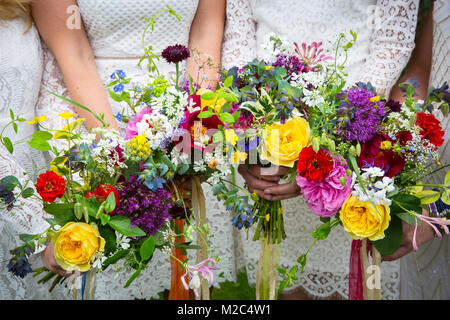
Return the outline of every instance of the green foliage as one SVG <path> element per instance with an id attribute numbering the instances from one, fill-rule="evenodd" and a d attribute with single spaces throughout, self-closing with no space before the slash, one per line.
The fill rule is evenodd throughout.
<path id="1" fill-rule="evenodd" d="M 211 294 L 211 300 L 256 300 L 256 291 L 254 287 L 249 284 L 246 270 L 242 270 L 237 275 L 237 280 L 238 281 L 234 282 L 227 280 L 218 283 L 219 287 L 220 288 L 214 287 Z"/>

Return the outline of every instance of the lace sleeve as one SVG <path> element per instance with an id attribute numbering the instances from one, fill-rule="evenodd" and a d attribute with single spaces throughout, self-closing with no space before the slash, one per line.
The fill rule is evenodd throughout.
<path id="1" fill-rule="evenodd" d="M 226 10 L 226 22 L 222 46 L 222 66 L 225 68 L 229 68 L 233 66 L 242 66 L 249 61 L 253 60 L 256 56 L 257 49 L 256 36 L 256 25 L 253 16 L 250 2 L 247 0 L 228 0 Z"/>
<path id="2" fill-rule="evenodd" d="M 64 97 L 70 98 L 68 90 L 64 83 L 63 77 L 55 57 L 44 43 L 42 43 L 43 51 L 44 68 L 39 95 L 36 106 L 36 112 L 38 116 L 46 115 L 46 120 L 41 123 L 44 127 L 53 130 L 60 130 L 67 124 L 65 120 L 59 116 L 59 113 L 67 112 L 77 114 L 75 107 L 50 93 L 52 92 Z M 66 148 L 66 141 L 61 139 L 62 140 L 51 140 L 50 143 L 58 149 L 61 150 Z"/>
<path id="3" fill-rule="evenodd" d="M 7 220 L 15 228 L 18 233 L 36 234 L 45 231 L 50 225 L 44 220 L 49 217 L 50 217 L 43 209 L 41 201 L 34 197 L 24 199 L 20 199 L 14 206 L 11 211 L 3 210 L 0 213 L 2 217 L 0 218 Z M 9 152 L 6 149 L 3 145 L 0 145 L 0 178 L 1 178 L 11 175 L 18 178 L 22 185 L 25 185 L 26 179 L 24 175 L 24 171 Z M 32 183 L 28 183 L 27 187 L 34 187 Z"/>
<path id="4" fill-rule="evenodd" d="M 371 38 L 370 52 L 363 69 L 366 76 L 363 81 L 370 81 L 377 89 L 379 94 L 384 94 L 388 96 L 391 89 L 399 77 L 402 71 L 406 65 L 415 46 L 414 38 L 416 29 L 419 0 L 378 0 L 376 6 L 374 25 L 374 31 Z"/>

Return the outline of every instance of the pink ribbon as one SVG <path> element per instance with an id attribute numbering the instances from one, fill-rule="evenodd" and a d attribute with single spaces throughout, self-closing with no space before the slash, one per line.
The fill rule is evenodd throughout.
<path id="1" fill-rule="evenodd" d="M 353 240 L 352 243 L 350 259 L 349 264 L 349 300 L 364 300 L 363 279 L 363 270 L 361 256 L 361 252 L 360 254 L 362 244 L 362 240 Z"/>

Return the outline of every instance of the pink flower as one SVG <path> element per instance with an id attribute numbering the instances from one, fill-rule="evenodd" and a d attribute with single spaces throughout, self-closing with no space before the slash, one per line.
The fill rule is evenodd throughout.
<path id="1" fill-rule="evenodd" d="M 138 130 L 136 124 L 142 121 L 144 115 L 147 114 L 151 114 L 152 110 L 149 108 L 144 108 L 137 114 L 136 114 L 134 118 L 129 120 L 129 121 L 126 128 L 126 134 L 125 139 L 128 140 L 133 138 L 133 137 L 138 135 Z"/>
<path id="2" fill-rule="evenodd" d="M 297 183 L 301 189 L 308 206 L 312 209 L 314 214 L 325 218 L 333 216 L 338 212 L 342 205 L 351 193 L 351 178 L 346 175 L 347 166 L 340 159 L 334 159 L 334 164 L 333 168 L 329 173 L 327 177 L 322 180 L 315 180 L 309 181 L 305 178 L 297 175 Z M 340 178 L 345 177 L 345 185 L 341 185 Z"/>
<path id="3" fill-rule="evenodd" d="M 314 65 L 319 63 L 333 58 L 323 53 L 323 48 L 321 48 L 323 42 L 314 42 L 310 45 L 307 45 L 304 41 L 302 44 L 301 49 L 295 41 L 294 44 L 296 48 L 295 51 L 302 61 L 304 63 L 308 66 L 306 72 L 312 71 L 316 71 Z"/>
<path id="4" fill-rule="evenodd" d="M 208 258 L 203 261 L 193 266 L 187 266 L 186 271 L 181 278 L 182 284 L 186 290 L 193 289 L 194 293 L 198 298 L 198 291 L 200 287 L 202 279 L 206 279 L 212 285 L 214 278 L 213 274 L 210 270 L 216 270 L 216 267 L 207 265 L 208 262 L 215 263 L 217 262 L 212 258 Z M 189 285 L 186 280 L 187 276 Z"/>
<path id="5" fill-rule="evenodd" d="M 416 218 L 432 227 L 432 228 L 436 234 L 440 239 L 442 238 L 442 234 L 436 226 L 437 225 L 441 226 L 446 234 L 449 234 L 449 230 L 448 225 L 450 225 L 450 221 L 444 218 L 436 217 L 431 217 L 419 214 L 416 214 Z M 417 225 L 417 219 L 415 219 L 415 227 L 413 237 L 413 248 L 416 252 L 418 249 L 417 242 L 416 240 L 418 223 Z"/>

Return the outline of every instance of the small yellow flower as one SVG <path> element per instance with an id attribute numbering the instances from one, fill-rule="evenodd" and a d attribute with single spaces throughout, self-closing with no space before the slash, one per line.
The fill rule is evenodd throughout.
<path id="1" fill-rule="evenodd" d="M 270 65 L 266 66 L 265 65 L 265 70 L 269 70 L 274 67 Z"/>
<path id="2" fill-rule="evenodd" d="M 76 116 L 75 114 L 67 112 L 62 112 L 64 113 L 59 113 L 59 116 L 63 117 L 62 118 L 67 120 L 71 118 Z"/>
<path id="3" fill-rule="evenodd" d="M 227 142 L 232 145 L 236 145 L 237 139 L 238 138 L 234 130 L 232 129 L 226 129 L 225 132 L 225 136 L 226 142 Z"/>
<path id="4" fill-rule="evenodd" d="M 47 119 L 46 115 L 43 115 L 39 117 L 35 117 L 31 120 L 26 122 L 28 123 L 26 124 L 34 124 L 45 121 Z"/>
<path id="5" fill-rule="evenodd" d="M 214 107 L 214 109 L 216 112 L 220 112 L 221 109 L 224 104 L 228 102 L 224 99 L 223 98 L 219 99 L 216 98 L 211 100 L 206 100 L 202 98 L 201 99 L 201 110 L 203 110 L 208 107 Z M 202 95 L 209 92 L 213 92 L 211 90 L 203 89 L 205 88 L 200 88 L 197 92 L 196 94 L 201 96 Z"/>
<path id="6" fill-rule="evenodd" d="M 62 130 L 67 131 L 72 131 L 86 120 L 82 118 L 78 118 L 69 124 L 63 127 Z"/>
<path id="7" fill-rule="evenodd" d="M 266 213 L 265 219 L 268 223 L 270 220 L 270 213 L 268 213 L 267 215 Z"/>
<path id="8" fill-rule="evenodd" d="M 217 167 L 218 161 L 217 159 L 213 159 L 209 162 L 208 166 L 212 169 L 215 170 Z"/>
<path id="9" fill-rule="evenodd" d="M 127 148 L 127 152 L 131 155 L 137 157 L 139 160 L 143 161 L 147 160 L 151 153 L 151 149 L 149 149 L 149 143 L 147 138 L 146 137 L 145 133 L 141 134 L 143 135 L 133 137 L 131 140 L 126 143 Z"/>
<path id="10" fill-rule="evenodd" d="M 236 164 L 247 159 L 247 154 L 246 152 L 242 152 L 238 151 L 234 153 L 232 162 Z"/>
<path id="11" fill-rule="evenodd" d="M 390 141 L 386 140 L 382 142 L 380 146 L 381 149 L 384 150 L 388 150 L 392 148 L 392 145 Z"/>
<path id="12" fill-rule="evenodd" d="M 378 102 L 380 100 L 380 96 L 375 96 L 371 98 L 368 100 L 371 102 Z"/>

